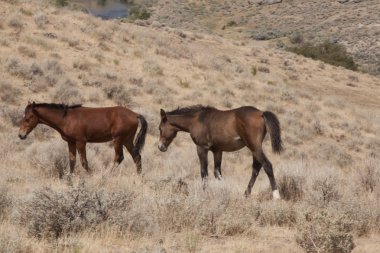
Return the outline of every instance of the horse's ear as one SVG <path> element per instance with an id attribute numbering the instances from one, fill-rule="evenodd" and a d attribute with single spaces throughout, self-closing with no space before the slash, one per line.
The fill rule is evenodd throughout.
<path id="1" fill-rule="evenodd" d="M 28 105 L 32 104 L 30 103 L 32 102 L 28 101 Z"/>
<path id="2" fill-rule="evenodd" d="M 166 113 L 162 108 L 160 111 L 161 119 L 162 121 L 166 121 L 167 119 Z"/>

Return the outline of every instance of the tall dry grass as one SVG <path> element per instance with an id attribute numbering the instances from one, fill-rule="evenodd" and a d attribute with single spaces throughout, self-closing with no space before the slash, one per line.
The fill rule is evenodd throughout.
<path id="1" fill-rule="evenodd" d="M 375 252 L 378 244 L 371 245 L 370 238 L 379 236 L 380 205 L 379 158 L 376 152 L 379 141 L 378 92 L 374 88 L 379 80 L 359 73 L 350 78 L 351 72 L 318 63 L 250 41 L 242 42 L 160 26 L 143 27 L 116 21 L 104 21 L 64 8 L 55 8 L 46 3 L 1 1 L 7 16 L 1 20 L 0 70 L 3 78 L 0 84 L 0 179 L 0 252 L 249 252 L 253 250 L 265 252 L 292 252 L 304 250 L 310 252 L 348 252 L 356 245 L 353 251 L 362 252 L 364 247 Z M 167 110 L 195 104 L 206 104 L 223 109 L 244 105 L 251 105 L 276 113 L 280 119 L 286 149 L 280 157 L 271 153 L 269 140 L 264 140 L 264 148 L 274 167 L 282 201 L 272 201 L 268 177 L 261 171 L 250 198 L 243 197 L 251 172 L 252 159 L 249 150 L 223 154 L 223 182 L 210 178 L 208 188 L 203 191 L 195 147 L 188 135 L 180 133 L 166 154 L 157 150 L 160 107 Z M 134 162 L 125 151 L 125 161 L 112 173 L 107 171 L 114 158 L 112 144 L 87 144 L 87 157 L 94 174 L 89 177 L 77 161 L 74 176 L 68 177 L 68 148 L 57 132 L 39 125 L 24 142 L 17 138 L 18 124 L 28 99 L 43 102 L 82 103 L 87 106 L 127 105 L 147 118 L 149 126 L 146 146 L 142 154 L 143 176 L 136 175 Z M 346 86 L 347 77 L 361 89 Z M 209 171 L 213 170 L 213 160 L 209 156 Z"/>

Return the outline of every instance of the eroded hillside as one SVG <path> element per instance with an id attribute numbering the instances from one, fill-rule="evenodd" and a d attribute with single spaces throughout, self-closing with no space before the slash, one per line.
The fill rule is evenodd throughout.
<path id="1" fill-rule="evenodd" d="M 380 4 L 377 0 L 361 1 L 349 1 L 343 4 L 338 1 L 326 0 L 318 1 L 296 0 L 285 0 L 280 3 L 271 5 L 260 5 L 255 3 L 261 1 L 247 1 L 240 0 L 236 1 L 156 1 L 154 18 L 171 26 L 198 31 L 211 32 L 235 38 L 247 38 L 265 40 L 288 38 L 301 35 L 305 41 L 316 43 L 327 40 L 337 42 L 346 46 L 349 51 L 360 65 L 362 70 L 374 74 L 380 74 L 379 55 L 380 49 L 379 41 L 380 35 Z"/>

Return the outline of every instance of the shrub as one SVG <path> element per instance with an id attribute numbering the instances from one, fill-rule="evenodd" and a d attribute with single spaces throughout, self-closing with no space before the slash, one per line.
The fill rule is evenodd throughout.
<path id="1" fill-rule="evenodd" d="M 23 27 L 22 18 L 19 16 L 14 16 L 16 17 L 12 17 L 8 22 L 8 25 L 11 27 L 15 28 L 20 29 Z"/>
<path id="2" fill-rule="evenodd" d="M 15 58 L 12 58 L 7 60 L 6 66 L 9 72 L 13 75 L 26 79 L 31 80 L 39 76 L 43 76 L 43 72 L 39 65 L 35 62 L 27 64 L 20 64 L 19 60 Z"/>
<path id="3" fill-rule="evenodd" d="M 6 120 L 11 122 L 12 126 L 14 126 L 18 127 L 20 122 L 22 118 L 22 114 L 21 114 L 20 110 L 17 109 L 13 107 L 3 106 L 0 109 L 0 115 L 2 115 Z"/>
<path id="4" fill-rule="evenodd" d="M 308 215 L 307 219 L 305 222 L 298 225 L 298 232 L 296 236 L 296 241 L 306 252 L 311 253 L 317 253 L 321 252 L 332 253 L 348 253 L 352 251 L 355 246 L 353 240 L 353 236 L 347 231 L 341 225 L 341 220 L 335 220 L 331 217 L 329 217 L 325 212 Z"/>
<path id="5" fill-rule="evenodd" d="M 341 66 L 348 69 L 353 70 L 358 70 L 358 65 L 354 61 L 351 55 L 349 55 L 346 49 L 343 45 L 337 43 L 333 43 L 328 41 L 326 41 L 320 44 L 314 45 L 310 43 L 304 43 L 297 47 L 289 48 L 289 51 L 296 53 L 315 60 L 320 60 L 329 64 L 337 66 Z"/>
<path id="6" fill-rule="evenodd" d="M 107 219 L 107 205 L 103 197 L 99 192 L 90 190 L 82 184 L 75 187 L 60 191 L 55 191 L 48 188 L 45 188 L 34 193 L 31 199 L 25 202 L 21 210 L 22 216 L 20 222 L 27 227 L 30 235 L 39 238 L 55 238 L 84 230 L 86 228 L 92 228 Z"/>
<path id="7" fill-rule="evenodd" d="M 278 30 L 274 29 L 266 30 L 268 29 L 258 29 L 260 30 L 253 31 L 251 37 L 252 38 L 256 40 L 269 40 L 278 38 L 286 36 L 287 32 L 285 31 Z"/>
<path id="8" fill-rule="evenodd" d="M 142 5 L 135 4 L 129 7 L 129 9 L 128 18 L 133 21 L 138 19 L 145 20 L 149 19 L 151 15 L 150 11 L 144 6 Z"/>
<path id="9" fill-rule="evenodd" d="M 301 175 L 294 175 L 287 173 L 281 173 L 277 178 L 277 185 L 282 198 L 286 200 L 296 201 L 301 200 L 304 194 L 304 190 L 305 178 Z"/>
<path id="10" fill-rule="evenodd" d="M 19 53 L 23 55 L 31 58 L 35 58 L 36 56 L 36 52 L 32 49 L 29 48 L 25 46 L 19 46 L 18 49 Z"/>
<path id="11" fill-rule="evenodd" d="M 37 13 L 39 14 L 34 15 L 34 21 L 38 28 L 43 28 L 48 22 L 46 15 L 42 13 Z"/>
<path id="12" fill-rule="evenodd" d="M 326 205 L 330 202 L 339 200 L 341 196 L 339 193 L 337 188 L 338 184 L 338 179 L 335 175 L 331 174 L 324 174 L 316 177 L 316 178 L 312 183 L 312 191 L 309 192 L 310 201 L 312 204 L 321 205 Z"/>
<path id="13" fill-rule="evenodd" d="M 60 103 L 71 104 L 79 104 L 83 102 L 83 96 L 82 96 L 80 91 L 77 87 L 77 86 L 72 80 L 68 79 L 66 79 L 66 80 L 59 84 L 56 89 L 54 94 L 53 97 L 54 102 Z"/>
<path id="14" fill-rule="evenodd" d="M 296 223 L 297 219 L 297 214 L 293 207 L 289 206 L 286 202 L 277 201 L 279 202 L 268 201 L 270 202 L 265 202 L 261 204 L 258 213 L 257 220 L 260 225 L 263 226 L 292 226 Z"/>
<path id="15" fill-rule="evenodd" d="M 303 38 L 304 39 L 302 34 L 298 32 L 294 32 L 296 33 L 292 33 L 289 38 L 291 43 L 295 44 L 299 44 L 303 42 Z"/>
<path id="16" fill-rule="evenodd" d="M 357 178 L 359 182 L 360 187 L 366 191 L 369 192 L 373 192 L 375 188 L 379 185 L 380 185 L 380 168 L 374 160 L 369 160 L 365 162 L 365 164 L 364 168 L 358 168 L 357 171 Z"/>
<path id="17" fill-rule="evenodd" d="M 68 153 L 67 146 L 61 140 L 55 140 L 57 141 L 44 142 L 36 144 L 32 144 L 27 150 L 27 156 L 30 161 L 31 165 L 42 172 L 45 176 L 52 177 L 56 177 L 57 175 L 61 178 L 64 174 L 65 170 L 67 170 L 69 162 L 68 159 Z"/>
<path id="18" fill-rule="evenodd" d="M 55 0 L 55 4 L 58 6 L 63 7 L 68 5 L 68 0 Z"/>
<path id="19" fill-rule="evenodd" d="M 251 69 L 251 73 L 254 77 L 257 73 L 257 68 L 254 66 L 252 66 Z"/>
<path id="20" fill-rule="evenodd" d="M 163 71 L 162 67 L 157 64 L 156 62 L 152 61 L 145 61 L 143 64 L 143 68 L 144 72 L 145 72 L 152 76 L 163 75 Z"/>
<path id="21" fill-rule="evenodd" d="M 0 81 L 0 98 L 2 102 L 9 103 L 13 103 L 18 99 L 20 92 L 20 90 L 16 88 L 15 88 L 10 84 L 6 82 L 2 81 Z"/>
<path id="22" fill-rule="evenodd" d="M 124 86 L 120 85 L 110 85 L 106 87 L 103 90 L 106 95 L 108 99 L 110 99 L 119 105 L 128 105 L 130 106 L 132 102 L 132 100 L 127 90 L 126 90 Z"/>

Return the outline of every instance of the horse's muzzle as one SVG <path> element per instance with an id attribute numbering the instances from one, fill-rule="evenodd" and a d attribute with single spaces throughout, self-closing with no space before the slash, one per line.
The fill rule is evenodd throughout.
<path id="1" fill-rule="evenodd" d="M 161 142 L 158 146 L 158 149 L 162 152 L 166 152 L 167 151 L 167 147 L 163 144 Z"/>
<path id="2" fill-rule="evenodd" d="M 25 140 L 27 136 L 26 134 L 22 134 L 24 135 L 20 134 L 18 135 L 21 140 Z"/>

